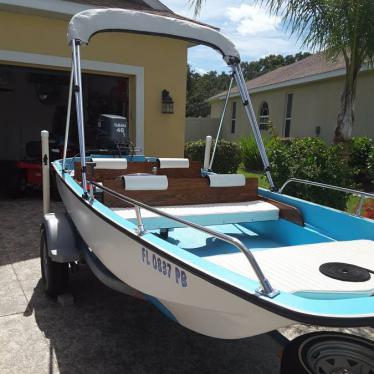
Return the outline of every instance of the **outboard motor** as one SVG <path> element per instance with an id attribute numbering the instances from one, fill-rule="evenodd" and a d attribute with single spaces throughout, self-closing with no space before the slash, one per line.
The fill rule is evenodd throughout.
<path id="1" fill-rule="evenodd" d="M 112 151 L 117 150 L 120 155 L 125 155 L 129 154 L 131 146 L 131 142 L 129 136 L 129 128 L 127 118 L 122 116 L 107 114 L 101 114 L 98 121 L 98 126 L 96 139 L 98 147 Z"/>

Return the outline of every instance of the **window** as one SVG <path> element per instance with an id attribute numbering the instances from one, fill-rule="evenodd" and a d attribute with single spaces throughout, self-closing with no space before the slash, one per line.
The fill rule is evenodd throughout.
<path id="1" fill-rule="evenodd" d="M 269 107 L 267 102 L 263 102 L 260 107 L 259 116 L 259 128 L 262 130 L 267 130 L 270 122 L 269 113 Z"/>
<path id="2" fill-rule="evenodd" d="M 293 95 L 294 94 L 287 94 L 286 99 L 286 104 L 285 123 L 285 131 L 284 136 L 286 137 L 290 137 L 291 127 L 292 115 Z"/>
<path id="3" fill-rule="evenodd" d="M 231 126 L 231 133 L 233 134 L 235 133 L 236 121 L 236 115 L 237 103 L 234 101 L 232 104 L 232 109 Z"/>

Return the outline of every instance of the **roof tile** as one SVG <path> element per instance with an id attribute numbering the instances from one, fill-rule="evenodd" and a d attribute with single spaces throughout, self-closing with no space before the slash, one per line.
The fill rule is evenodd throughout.
<path id="1" fill-rule="evenodd" d="M 304 59 L 289 65 L 281 67 L 268 73 L 246 82 L 248 89 L 251 90 L 285 82 L 290 82 L 294 80 L 330 72 L 337 70 L 344 69 L 345 67 L 345 63 L 343 57 L 339 56 L 336 60 L 332 61 L 327 59 L 324 53 L 320 52 L 310 56 Z M 220 98 L 225 95 L 227 91 L 218 94 L 210 98 L 209 100 Z M 236 94 L 238 91 L 237 87 L 232 88 L 232 94 Z"/>

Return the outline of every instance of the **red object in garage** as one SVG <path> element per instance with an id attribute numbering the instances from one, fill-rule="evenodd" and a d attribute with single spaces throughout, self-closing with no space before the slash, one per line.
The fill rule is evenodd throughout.
<path id="1" fill-rule="evenodd" d="M 42 170 L 41 163 L 29 162 L 25 161 L 21 161 L 16 163 L 16 168 L 19 170 L 24 170 L 25 172 L 26 183 L 29 185 L 32 185 L 36 187 L 41 187 L 42 185 Z"/>

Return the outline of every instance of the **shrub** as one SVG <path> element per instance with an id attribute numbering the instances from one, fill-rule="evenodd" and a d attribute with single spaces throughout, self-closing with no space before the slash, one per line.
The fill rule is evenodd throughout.
<path id="1" fill-rule="evenodd" d="M 218 143 L 214 160 L 212 167 L 213 170 L 218 173 L 236 173 L 238 168 L 241 161 L 240 147 L 236 143 L 224 140 L 219 140 Z M 205 140 L 200 140 L 196 141 L 192 141 L 185 144 L 185 156 L 186 157 L 193 161 L 200 161 L 202 164 L 204 160 L 205 146 Z M 213 138 L 211 153 L 212 153 L 215 140 Z"/>
<path id="2" fill-rule="evenodd" d="M 268 145 L 268 153 L 275 183 L 280 186 L 289 178 L 297 178 L 320 182 L 340 186 L 346 186 L 351 184 L 351 176 L 346 158 L 344 155 L 344 148 L 340 145 L 329 146 L 325 142 L 318 138 L 306 138 L 294 139 L 287 143 L 278 138 L 273 138 Z M 321 204 L 344 210 L 346 206 L 348 195 L 343 193 L 311 186 L 306 186 L 299 184 L 290 184 L 285 191 L 288 194 Z"/>
<path id="3" fill-rule="evenodd" d="M 373 187 L 374 185 L 374 145 L 373 145 L 369 153 L 367 163 L 368 171 L 368 175 L 370 180 L 372 184 Z"/>
<path id="4" fill-rule="evenodd" d="M 241 156 L 243 164 L 245 169 L 249 171 L 258 171 L 263 170 L 263 166 L 259 151 L 254 137 L 250 136 L 248 137 L 242 137 L 240 140 L 240 144 Z"/>
<path id="5" fill-rule="evenodd" d="M 349 165 L 351 169 L 353 175 L 354 181 L 359 188 L 365 187 L 370 183 L 370 179 L 368 169 L 369 156 L 374 146 L 373 140 L 367 137 L 353 137 L 349 145 Z"/>

